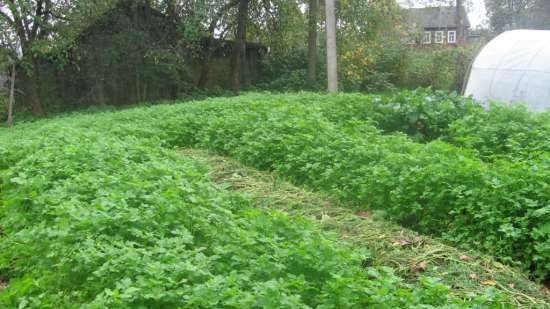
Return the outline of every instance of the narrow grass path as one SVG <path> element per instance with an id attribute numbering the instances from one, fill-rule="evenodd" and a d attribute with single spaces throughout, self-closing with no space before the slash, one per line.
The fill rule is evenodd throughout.
<path id="1" fill-rule="evenodd" d="M 475 294 L 482 293 L 491 288 L 496 288 L 509 296 L 518 308 L 550 308 L 550 295 L 549 290 L 530 280 L 526 274 L 497 262 L 491 258 L 472 251 L 461 250 L 429 237 L 423 236 L 386 221 L 377 212 L 355 212 L 321 194 L 308 191 L 293 185 L 274 175 L 247 167 L 235 160 L 210 153 L 206 151 L 193 149 L 182 149 L 181 153 L 208 166 L 213 180 L 224 188 L 241 192 L 250 196 L 258 207 L 276 210 L 311 218 L 325 231 L 336 234 L 341 240 L 353 246 L 354 250 L 362 250 L 368 252 L 369 259 L 363 262 L 368 265 L 393 267 L 401 276 L 413 284 L 420 275 L 441 278 L 445 284 L 449 285 L 457 295 Z"/>

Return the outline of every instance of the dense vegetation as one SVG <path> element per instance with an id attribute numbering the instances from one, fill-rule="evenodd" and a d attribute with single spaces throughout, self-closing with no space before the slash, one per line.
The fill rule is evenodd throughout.
<path id="1" fill-rule="evenodd" d="M 329 169 L 318 174 L 320 183 L 312 181 L 323 157 L 334 155 L 347 156 L 352 152 L 339 153 L 332 147 L 346 145 L 349 151 L 366 146 L 361 135 L 384 141 L 370 125 L 336 126 L 322 115 L 323 101 L 331 102 L 344 98 L 305 94 L 292 96 L 249 95 L 238 99 L 213 100 L 209 102 L 139 108 L 121 112 L 74 116 L 25 124 L 0 133 L 1 236 L 0 241 L 0 273 L 4 280 L 9 280 L 9 287 L 0 294 L 2 308 L 350 308 L 364 307 L 385 308 L 508 308 L 497 294 L 465 299 L 454 298 L 447 287 L 430 278 L 422 278 L 417 286 L 406 285 L 387 268 L 364 268 L 361 261 L 366 257 L 352 252 L 320 232 L 305 219 L 289 217 L 280 213 L 254 210 L 247 198 L 215 188 L 198 164 L 179 156 L 168 148 L 186 145 L 196 145 L 228 152 L 260 167 L 276 169 L 298 181 L 322 188 L 331 176 L 334 182 L 332 190 L 344 198 L 349 189 L 339 188 L 344 180 L 355 177 L 338 170 L 341 161 L 334 157 L 334 173 L 328 176 Z M 407 142 L 406 137 L 388 137 L 390 141 Z M 302 164 L 307 158 L 297 156 L 301 152 L 315 160 Z M 395 151 L 408 146 L 393 145 Z"/>
<path id="2" fill-rule="evenodd" d="M 300 90 L 324 90 L 326 86 L 324 1 L 312 0 L 228 0 L 67 0 L 62 2 L 46 1 L 14 2 L 2 6 L 0 17 L 0 76 L 8 76 L 14 64 L 16 69 L 14 114 L 17 122 L 31 111 L 34 117 L 92 107 L 116 106 L 193 96 L 200 92 L 212 95 L 241 89 L 277 91 Z M 394 1 L 349 0 L 338 2 L 338 64 L 339 86 L 346 91 L 376 91 L 400 88 L 432 87 L 438 89 L 460 91 L 464 75 L 477 48 L 475 44 L 457 48 L 439 47 L 417 49 L 403 43 L 410 40 L 408 13 Z M 0 90 L 0 120 L 7 117 L 6 91 Z M 16 20 L 36 20 L 36 27 L 25 27 Z M 246 40 L 248 48 L 244 56 L 240 55 Z M 242 56 L 247 64 L 236 64 Z"/>
<path id="3" fill-rule="evenodd" d="M 178 144 L 196 145 L 228 154 L 258 168 L 273 170 L 297 183 L 328 192 L 358 207 L 372 207 L 385 210 L 390 218 L 420 231 L 439 235 L 456 243 L 490 252 L 503 261 L 531 270 L 542 278 L 549 276 L 549 234 L 547 202 L 550 198 L 550 157 L 547 151 L 534 152 L 547 141 L 547 126 L 537 126 L 535 122 L 547 116 L 530 116 L 533 122 L 521 130 L 534 126 L 532 135 L 540 138 L 521 145 L 509 145 L 523 132 L 505 131 L 469 131 L 469 138 L 459 135 L 477 122 L 478 127 L 486 126 L 485 117 L 499 117 L 501 106 L 488 113 L 465 98 L 415 92 L 405 92 L 394 96 L 342 95 L 328 98 L 316 95 L 282 96 L 266 99 L 261 96 L 242 97 L 229 108 L 217 103 L 191 107 L 180 117 L 173 116 L 181 126 Z M 376 125 L 388 132 L 404 131 L 421 140 L 434 139 L 443 132 L 450 132 L 441 137 L 451 140 L 482 140 L 472 149 L 463 149 L 440 140 L 427 143 L 415 143 L 407 135 L 381 135 Z M 500 148 L 509 148 L 504 158 L 492 157 L 488 161 L 482 150 L 496 142 L 495 153 Z M 535 157 L 522 159 L 522 153 L 529 153 Z M 457 130 L 463 121 L 464 130 Z M 518 114 L 512 110 L 508 114 L 514 116 Z"/>
<path id="4" fill-rule="evenodd" d="M 0 133 L 1 229 L 0 272 L 10 281 L 9 288 L 0 295 L 0 304 L 10 308 L 133 308 L 140 307 L 255 308 L 354 308 L 358 306 L 415 308 L 421 304 L 451 308 L 501 308 L 498 302 L 487 301 L 494 296 L 465 300 L 453 299 L 446 288 L 431 279 L 422 279 L 423 288 L 408 287 L 387 270 L 361 268 L 362 257 L 329 240 L 304 219 L 253 210 L 248 199 L 215 188 L 196 164 L 176 156 L 170 148 L 188 146 L 212 149 L 259 168 L 274 171 L 299 184 L 331 194 L 351 207 L 383 209 L 391 219 L 425 233 L 438 235 L 457 244 L 487 252 L 504 262 L 532 271 L 538 278 L 547 278 L 550 270 L 550 214 L 547 203 L 550 199 L 550 156 L 548 152 L 548 115 L 533 115 L 518 108 L 495 107 L 488 113 L 467 98 L 428 91 L 414 91 L 385 96 L 352 94 L 330 95 L 311 94 L 281 95 L 257 94 L 199 102 L 137 108 L 125 111 L 71 116 L 23 124 Z M 506 123 L 510 130 L 496 129 Z"/>

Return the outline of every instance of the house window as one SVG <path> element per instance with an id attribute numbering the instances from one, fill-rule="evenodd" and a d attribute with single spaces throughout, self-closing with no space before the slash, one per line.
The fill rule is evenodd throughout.
<path id="1" fill-rule="evenodd" d="M 443 39 L 443 31 L 436 31 L 435 34 L 435 43 L 442 44 L 444 40 Z"/>
<path id="2" fill-rule="evenodd" d="M 427 31 L 423 33 L 425 34 L 424 35 L 422 43 L 425 44 L 431 44 L 431 32 Z"/>
<path id="3" fill-rule="evenodd" d="M 448 31 L 448 43 L 456 43 L 456 31 Z"/>

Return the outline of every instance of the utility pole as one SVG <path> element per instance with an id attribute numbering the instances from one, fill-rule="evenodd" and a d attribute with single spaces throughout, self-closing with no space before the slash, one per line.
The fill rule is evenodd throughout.
<path id="1" fill-rule="evenodd" d="M 336 0 L 325 0 L 326 18 L 326 37 L 327 51 L 327 65 L 328 87 L 328 92 L 333 93 L 338 91 L 337 61 L 336 31 L 335 1 Z"/>
<path id="2" fill-rule="evenodd" d="M 456 7 L 457 27 L 457 42 L 462 45 L 465 41 L 464 24 L 464 19 L 462 9 L 462 0 L 456 0 Z"/>

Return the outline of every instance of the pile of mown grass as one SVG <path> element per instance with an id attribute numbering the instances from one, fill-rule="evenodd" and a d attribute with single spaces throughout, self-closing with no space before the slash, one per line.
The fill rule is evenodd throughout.
<path id="1" fill-rule="evenodd" d="M 494 287 L 505 294 L 511 302 L 519 308 L 550 308 L 550 291 L 530 280 L 527 274 L 497 262 L 491 257 L 472 250 L 460 250 L 436 239 L 419 234 L 387 221 L 380 217 L 377 211 L 354 210 L 320 193 L 315 193 L 296 186 L 273 174 L 245 166 L 233 159 L 197 149 L 182 149 L 182 155 L 206 165 L 209 170 L 208 175 L 223 188 L 243 193 L 250 197 L 257 208 L 280 210 L 292 216 L 304 216 L 311 219 L 324 230 L 338 235 L 340 240 L 350 244 L 352 249 L 359 252 L 366 251 L 364 263 L 373 266 L 385 266 L 393 268 L 399 276 L 411 283 L 417 283 L 420 276 L 427 276 L 440 279 L 442 283 L 453 288 L 450 292 L 460 297 L 470 295 L 487 293 Z"/>

